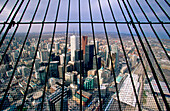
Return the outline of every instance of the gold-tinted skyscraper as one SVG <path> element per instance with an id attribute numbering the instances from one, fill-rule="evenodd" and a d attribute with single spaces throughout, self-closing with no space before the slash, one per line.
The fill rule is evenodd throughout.
<path id="1" fill-rule="evenodd" d="M 85 47 L 87 44 L 88 40 L 88 36 L 82 36 L 82 42 L 83 54 L 85 54 Z"/>

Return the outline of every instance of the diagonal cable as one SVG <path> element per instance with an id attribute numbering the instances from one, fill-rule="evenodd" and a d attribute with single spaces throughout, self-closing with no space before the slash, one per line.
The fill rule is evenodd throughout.
<path id="1" fill-rule="evenodd" d="M 46 87 L 47 83 L 49 70 L 50 64 L 51 55 L 52 51 L 52 47 L 54 42 L 55 32 L 56 28 L 56 24 L 54 24 L 54 26 L 52 38 L 52 43 L 51 44 L 49 58 L 47 68 L 47 72 L 45 78 L 45 84 L 43 92 L 43 97 L 41 105 L 41 111 L 43 110 L 43 108 L 45 96 Z M 58 2 L 57 10 L 56 14 L 55 21 L 56 22 L 58 18 L 58 16 L 60 5 L 60 0 Z"/>
<path id="2" fill-rule="evenodd" d="M 27 32 L 25 39 L 21 48 L 20 51 L 19 55 L 13 70 L 10 80 L 7 87 L 3 98 L 0 105 L 0 110 L 1 110 L 3 105 L 8 92 L 11 85 L 11 83 L 13 79 L 15 72 L 16 69 L 21 56 L 22 52 L 24 48 L 24 46 L 28 37 L 32 24 L 30 24 L 30 25 Z M 39 6 L 40 0 L 39 0 L 38 4 L 34 13 L 31 21 L 33 21 L 35 17 L 37 10 Z"/>
<path id="3" fill-rule="evenodd" d="M 155 61 L 160 72 L 162 77 L 163 77 L 163 79 L 167 87 L 169 92 L 170 92 L 170 89 L 165 77 L 162 70 L 157 61 L 155 56 L 154 55 L 153 51 L 151 49 L 150 45 L 148 45 L 149 48 Z M 143 13 L 143 10 L 138 1 L 136 1 L 140 8 L 141 8 L 141 9 Z M 149 44 L 149 43 L 146 38 L 144 35 L 144 39 L 145 38 L 147 44 Z M 168 57 L 169 61 L 170 59 L 170 58 L 168 54 L 167 53 Z M 165 49 L 164 46 L 163 49 Z M 161 43 L 160 42 L 160 44 L 161 44 Z"/>
<path id="4" fill-rule="evenodd" d="M 7 4 L 9 0 L 6 0 L 6 1 L 0 11 L 0 15 L 1 14 Z"/>
<path id="5" fill-rule="evenodd" d="M 138 97 L 134 83 L 132 75 L 131 70 L 129 66 L 129 64 L 126 54 L 123 43 L 122 39 L 119 35 L 119 38 L 122 48 L 125 58 L 128 69 L 130 76 L 131 81 L 133 89 L 135 95 L 136 101 L 138 105 L 138 110 L 141 111 L 140 103 L 139 102 Z M 119 0 L 117 0 L 119 5 L 120 10 L 121 8 L 121 10 L 123 14 L 123 10 L 120 4 Z"/>
<path id="6" fill-rule="evenodd" d="M 132 22 L 133 27 L 137 35 L 142 47 L 146 57 L 148 61 L 153 74 L 155 80 L 157 84 L 159 89 L 164 102 L 166 105 L 168 110 L 169 105 L 168 107 L 167 104 L 168 104 L 164 94 L 161 88 L 160 84 L 156 75 L 156 73 L 153 66 L 152 67 L 151 59 L 150 61 L 149 56 L 145 48 L 141 38 L 138 31 L 136 27 L 133 23 L 133 20 L 128 10 L 126 4 L 125 7 Z"/>
<path id="7" fill-rule="evenodd" d="M 149 83 L 149 85 L 151 89 L 153 95 L 156 103 L 159 110 L 161 110 L 160 106 L 157 99 L 152 86 L 150 82 L 150 80 L 147 73 L 143 60 L 138 47 L 132 32 L 130 28 L 130 24 L 127 24 L 129 30 L 132 37 L 132 39 L 134 43 L 137 50 L 137 52 L 138 54 L 143 68 L 147 79 Z M 127 22 L 127 20 L 124 14 L 123 15 L 123 16 L 126 22 Z M 131 6 L 130 5 L 130 7 L 131 7 Z M 133 13 L 133 10 L 132 11 Z"/>
<path id="8" fill-rule="evenodd" d="M 155 30 L 152 24 L 150 24 L 150 26 L 155 35 L 159 42 L 166 55 L 169 60 L 170 60 L 170 57 L 167 52 L 162 43 Z M 139 0 L 136 0 L 137 3 L 139 7 L 144 15 L 148 22 L 151 22 L 148 18 L 143 9 L 138 1 Z"/>
<path id="9" fill-rule="evenodd" d="M 141 30 L 143 35 L 144 35 L 144 38 L 152 54 L 157 65 L 159 69 L 166 84 L 169 91 L 170 91 L 169 88 L 169 86 L 165 77 L 162 70 L 159 65 L 153 52 L 151 48 L 151 46 L 150 46 L 145 34 L 144 33 L 144 32 L 140 24 L 138 24 L 140 29 Z M 127 1 L 129 5 L 131 10 L 132 10 L 132 12 L 136 20 L 138 21 L 137 17 L 134 12 L 131 6 L 130 5 L 131 4 Z"/>
<path id="10" fill-rule="evenodd" d="M 167 87 L 169 92 L 170 92 L 170 89 L 168 83 L 166 79 L 160 66 L 151 48 L 151 46 L 150 46 L 148 41 L 143 31 L 141 32 L 144 34 L 144 38 L 149 48 L 155 62 L 157 66 L 162 77 Z M 170 59 L 169 58 L 169 60 L 170 60 Z"/>
<path id="11" fill-rule="evenodd" d="M 19 2 L 19 0 L 17 0 L 17 1 L 11 11 L 9 15 L 4 23 L 2 28 L 1 27 L 0 34 L 1 34 L 4 29 L 6 24 L 5 23 L 7 23 L 10 18 L 16 7 Z M 9 25 L 10 25 L 10 24 L 9 23 Z"/>
<path id="12" fill-rule="evenodd" d="M 66 60 L 67 48 L 68 34 L 69 25 L 70 13 L 70 1 L 72 0 L 69 0 L 68 3 L 68 9 L 67 20 L 66 33 L 66 38 L 65 47 L 65 51 L 64 64 L 63 78 L 62 85 L 62 94 L 61 103 L 61 107 L 60 111 L 63 111 L 63 106 L 64 102 L 63 104 L 64 91 L 65 79 L 65 72 Z"/>
<path id="13" fill-rule="evenodd" d="M 91 25 L 93 36 L 93 40 L 95 48 L 94 47 L 95 53 L 96 64 L 97 70 L 97 75 L 98 89 L 99 96 L 100 106 L 100 111 L 102 111 L 102 104 L 101 97 L 100 84 L 99 75 L 97 61 L 97 54 L 95 41 L 95 37 L 94 28 L 93 19 L 92 15 L 91 4 L 90 0 L 89 1 L 89 8 L 91 21 Z"/>
<path id="14" fill-rule="evenodd" d="M 166 0 L 164 0 L 167 4 L 170 8 L 170 3 Z"/>
<path id="15" fill-rule="evenodd" d="M 149 3 L 148 0 L 145 0 L 147 4 L 157 19 L 160 23 L 162 22 L 153 9 Z M 163 24 L 161 24 L 164 30 L 170 39 L 170 36 L 167 30 Z"/>
<path id="16" fill-rule="evenodd" d="M 81 22 L 80 24 L 81 20 L 81 10 L 80 6 L 81 8 L 81 4 L 80 0 L 79 0 L 79 4 L 78 2 L 79 8 L 79 38 L 80 42 L 79 40 L 80 43 L 80 47 L 79 45 L 80 49 L 80 54 L 79 52 L 80 56 L 79 54 L 80 60 L 80 111 L 82 111 L 82 85 L 83 87 L 82 82 L 82 75 L 85 75 L 81 73 L 85 70 L 83 69 L 82 68 L 82 61 L 81 63 L 82 59 L 81 53 L 82 55 L 81 48 Z M 83 71 L 82 72 L 82 70 L 83 70 Z"/>
<path id="17" fill-rule="evenodd" d="M 6 49 L 5 48 L 5 52 L 4 52 L 0 61 L 0 65 L 1 65 L 6 54 L 8 50 L 9 46 L 10 46 L 13 39 L 17 30 L 19 26 L 19 25 L 18 23 L 14 31 L 10 40 Z M 20 23 L 24 15 L 27 8 L 29 4 L 30 0 L 28 0 L 28 1 L 24 9 L 24 11 L 23 11 L 21 16 L 18 22 L 19 23 Z"/>
<path id="18" fill-rule="evenodd" d="M 37 43 L 37 46 L 32 64 L 31 71 L 30 71 L 30 74 L 28 79 L 28 82 L 26 87 L 26 90 L 24 94 L 24 97 L 21 105 L 21 110 L 23 110 L 24 105 L 26 98 L 28 92 L 29 84 L 31 80 L 33 69 L 35 63 L 36 55 L 37 55 L 37 51 L 38 51 L 39 45 L 40 43 L 42 32 L 41 31 L 39 36 L 38 43 Z M 45 21 L 45 18 L 46 18 L 46 14 L 45 14 L 44 20 L 43 21 Z M 46 13 L 47 13 L 48 10 L 48 8 L 46 9 Z M 39 5 L 39 2 L 37 6 Z M 49 3 L 48 4 L 49 5 Z M 43 23 L 43 22 L 42 22 Z M 42 24 L 43 25 L 43 24 Z M 43 26 L 42 26 L 43 27 Z M 42 30 L 42 29 L 41 29 Z"/>
<path id="19" fill-rule="evenodd" d="M 168 14 L 167 13 L 160 4 L 157 0 L 155 0 L 155 1 L 159 7 L 163 12 L 170 21 L 170 18 Z"/>
<path id="20" fill-rule="evenodd" d="M 2 37 L 1 41 L 0 42 L 0 47 L 1 47 L 6 36 L 9 30 L 12 26 L 13 25 L 15 24 L 14 20 L 16 16 L 22 5 L 24 1 L 25 0 L 22 0 L 16 11 L 13 16 L 10 22 L 10 23 L 7 28 L 5 32 Z"/>

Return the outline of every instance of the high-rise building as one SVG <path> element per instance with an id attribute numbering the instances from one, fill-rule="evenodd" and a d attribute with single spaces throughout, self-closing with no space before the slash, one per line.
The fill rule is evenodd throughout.
<path id="1" fill-rule="evenodd" d="M 62 64 L 58 66 L 59 76 L 59 78 L 63 78 L 64 66 L 63 64 Z"/>
<path id="2" fill-rule="evenodd" d="M 106 45 L 106 56 L 105 59 L 107 68 L 109 65 L 109 60 L 110 56 L 109 55 L 109 48 L 108 50 L 108 45 Z M 111 48 L 111 46 L 109 46 L 110 47 L 110 51 L 112 51 Z"/>
<path id="3" fill-rule="evenodd" d="M 49 69 L 49 73 L 50 77 L 53 77 L 58 78 L 59 76 L 58 68 L 59 62 L 60 61 L 51 61 L 50 64 Z"/>
<path id="4" fill-rule="evenodd" d="M 34 65 L 35 71 L 39 71 L 38 70 L 40 66 L 40 61 L 42 60 L 38 59 L 35 59 L 35 64 Z"/>
<path id="5" fill-rule="evenodd" d="M 61 109 L 61 103 L 62 91 L 62 87 L 57 85 L 58 86 L 52 86 L 52 89 L 56 92 L 51 93 L 53 94 L 48 95 L 47 99 L 48 101 L 49 106 L 48 104 L 49 108 L 50 106 L 50 111 L 60 111 Z M 68 111 L 68 94 L 67 93 L 68 91 L 66 87 L 64 87 L 63 102 L 63 111 Z"/>
<path id="6" fill-rule="evenodd" d="M 76 84 L 70 84 L 70 86 L 72 97 L 75 93 L 76 94 L 78 87 Z"/>
<path id="7" fill-rule="evenodd" d="M 65 75 L 65 81 L 70 84 L 71 83 L 75 82 L 74 81 L 74 74 L 71 72 L 66 72 Z"/>
<path id="8" fill-rule="evenodd" d="M 95 89 L 94 88 L 94 78 L 92 77 L 87 77 L 84 82 L 84 86 L 83 84 L 85 90 Z"/>
<path id="9" fill-rule="evenodd" d="M 43 66 L 39 68 L 38 73 L 39 71 L 39 76 L 41 84 L 44 85 L 45 83 L 46 70 L 46 68 L 47 67 Z"/>
<path id="10" fill-rule="evenodd" d="M 93 63 L 94 49 L 94 45 L 92 44 L 88 44 L 90 45 L 86 45 L 85 54 L 85 70 L 86 72 L 91 69 L 93 69 Z"/>
<path id="11" fill-rule="evenodd" d="M 70 37 L 71 51 L 71 61 L 75 61 L 75 50 L 79 49 L 79 37 L 74 35 Z"/>
<path id="12" fill-rule="evenodd" d="M 41 52 L 40 59 L 41 57 L 41 62 L 44 61 L 48 61 L 49 56 L 49 52 L 46 50 L 42 50 Z"/>
<path id="13" fill-rule="evenodd" d="M 96 48 L 96 52 L 98 55 L 99 49 L 99 41 L 95 41 Z"/>
<path id="14" fill-rule="evenodd" d="M 85 47 L 87 44 L 88 40 L 88 36 L 82 36 L 82 44 L 83 54 L 85 54 Z"/>
<path id="15" fill-rule="evenodd" d="M 50 60 L 52 61 L 56 61 L 54 60 L 55 58 L 56 57 L 54 52 L 52 52 L 51 55 Z"/>
<path id="16" fill-rule="evenodd" d="M 47 51 L 50 51 L 51 45 L 50 43 L 47 43 Z"/>
<path id="17" fill-rule="evenodd" d="M 90 99 L 91 101 L 92 95 L 92 94 L 83 90 L 82 89 L 82 105 L 84 106 L 88 105 L 86 104 L 89 103 Z M 73 96 L 73 100 L 76 101 L 77 104 L 80 104 L 81 103 L 80 100 L 80 91 L 77 91 L 75 95 Z"/>
<path id="18" fill-rule="evenodd" d="M 116 74 L 116 76 L 120 73 L 118 72 L 119 70 L 119 53 L 118 46 L 116 45 L 112 47 L 111 55 L 112 59 L 113 67 Z M 110 70 L 112 70 L 111 61 L 109 57 L 108 60 L 109 66 L 108 66 Z"/>
<path id="19" fill-rule="evenodd" d="M 60 47 L 58 42 L 56 42 L 55 45 L 55 49 L 58 54 Z"/>
<path id="20" fill-rule="evenodd" d="M 101 57 L 99 56 L 97 56 L 97 61 L 98 69 L 102 68 L 101 67 Z M 93 69 L 97 69 L 96 64 L 96 57 L 94 55 L 93 60 Z"/>
<path id="21" fill-rule="evenodd" d="M 75 50 L 75 61 L 77 61 L 81 59 L 82 61 L 83 59 L 83 50 L 79 51 L 81 50 Z M 80 56 L 80 54 L 81 54 L 81 55 Z"/>
<path id="22" fill-rule="evenodd" d="M 83 74 L 84 72 L 83 68 L 84 70 L 84 62 L 85 61 L 81 60 L 81 64 L 82 70 L 80 67 L 80 59 L 79 61 L 75 61 L 75 71 L 77 71 L 79 73 Z"/>
<path id="23" fill-rule="evenodd" d="M 60 57 L 60 64 L 64 64 L 65 54 L 61 54 Z M 66 54 L 66 63 L 67 65 L 70 60 L 70 55 L 68 54 Z"/>

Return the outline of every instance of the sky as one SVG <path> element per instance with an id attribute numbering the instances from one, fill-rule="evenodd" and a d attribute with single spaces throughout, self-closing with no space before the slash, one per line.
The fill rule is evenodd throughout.
<path id="1" fill-rule="evenodd" d="M 70 0 L 70 16 L 69 21 L 79 22 L 79 19 L 78 0 Z M 30 22 L 38 2 L 38 0 L 31 0 L 21 22 Z M 89 0 L 80 0 L 81 4 L 81 21 L 91 22 L 90 21 L 89 4 Z M 66 22 L 67 21 L 68 9 L 68 0 L 61 0 L 60 8 L 59 12 L 58 21 L 62 22 Z M 49 8 L 45 22 L 46 21 L 51 22 L 55 21 L 56 12 L 58 3 L 58 0 L 51 0 Z M 102 20 L 98 2 L 98 0 L 90 0 L 91 2 L 92 14 L 94 23 L 95 22 L 102 22 Z M 40 22 L 43 20 L 45 13 L 46 7 L 47 9 L 48 0 L 41 0 L 38 10 L 35 17 L 34 21 Z M 112 17 L 110 9 L 107 0 L 100 0 L 102 8 L 103 15 L 106 22 L 112 22 L 114 21 Z M 116 21 L 120 22 L 124 22 L 125 20 L 123 16 L 119 6 L 117 0 L 110 0 L 114 15 L 116 17 Z M 5 22 L 10 13 L 13 7 L 17 0 L 9 0 L 9 1 L 3 11 L 0 15 L 0 22 Z M 170 22 L 169 20 L 163 12 L 159 7 L 154 0 L 148 0 L 149 3 L 152 7 L 161 21 L 168 22 Z M 150 21 L 154 22 L 158 22 L 157 18 L 155 16 L 145 1 L 146 0 L 138 0 Z M 132 7 L 137 17 L 140 22 L 147 22 L 147 21 L 135 0 L 129 0 Z M 158 35 L 163 38 L 167 38 L 168 37 L 161 25 L 153 25 Z M 141 25 L 144 31 L 147 36 L 155 36 L 149 25 Z M 15 22 L 19 21 L 27 2 L 27 0 L 25 0 L 22 6 L 14 20 Z M 168 5 L 162 0 L 157 0 L 166 12 L 169 16 L 170 14 L 170 9 Z M 126 24 L 122 24 L 118 25 L 121 33 L 129 33 L 129 31 Z M 17 32 L 27 32 L 29 24 L 26 25 L 24 24 L 20 25 Z M 78 32 L 79 28 L 79 24 L 70 24 L 69 27 L 69 31 L 73 31 Z M 107 24 L 106 27 L 108 32 L 117 32 L 114 24 Z M 96 32 L 103 32 L 103 24 L 94 24 L 95 33 Z M 56 31 L 61 32 L 66 30 L 66 24 L 58 24 L 56 30 Z M 44 32 L 52 32 L 54 25 L 52 24 L 47 24 L 44 28 Z M 42 25 L 39 25 L 35 24 L 37 25 L 32 25 L 31 32 L 39 32 L 41 28 Z M 91 33 L 91 24 L 82 24 L 82 31 L 90 31 Z M 120 1 L 120 2 L 126 17 L 128 21 L 130 21 L 129 17 L 123 3 Z M 0 0 L 0 9 L 2 7 L 6 0 Z M 165 24 L 167 25 L 164 25 L 169 32 L 170 29 L 170 24 Z M 19 2 L 17 6 L 12 14 L 13 15 L 19 5 L 21 1 L 22 0 L 19 0 Z M 15 28 L 14 26 L 10 31 L 11 31 L 12 33 Z M 133 26 L 130 26 L 133 32 L 134 34 L 135 32 L 132 27 Z M 133 15 L 132 17 L 134 21 L 136 21 Z M 0 29 L 2 26 L 4 25 L 0 25 Z M 10 21 L 12 17 L 11 16 L 9 21 Z M 130 11 L 130 12 L 132 16 L 132 12 Z M 128 6 L 127 1 L 126 4 Z M 136 25 L 138 29 L 138 25 Z M 128 9 L 130 10 L 129 6 Z"/>

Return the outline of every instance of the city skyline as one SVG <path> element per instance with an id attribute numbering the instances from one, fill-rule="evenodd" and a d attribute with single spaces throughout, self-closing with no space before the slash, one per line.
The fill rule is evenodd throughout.
<path id="1" fill-rule="evenodd" d="M 92 21 L 90 20 L 88 1 L 86 0 L 82 1 L 81 2 L 81 21 L 84 22 L 88 22 Z M 78 13 L 78 1 L 71 1 L 70 10 L 70 16 L 69 21 L 72 22 L 79 22 Z M 55 20 L 55 15 L 57 8 L 58 1 L 52 0 L 50 4 L 50 7 L 45 21 L 50 22 L 54 22 Z M 97 0 L 93 0 L 91 1 L 92 7 L 93 21 L 96 22 L 102 22 L 102 18 L 99 11 L 98 1 Z M 31 1 L 29 6 L 25 13 L 21 22 L 30 22 L 36 5 L 32 5 L 38 3 L 38 0 L 36 1 Z M 104 18 L 106 22 L 112 22 L 114 21 L 111 15 L 110 10 L 108 5 L 107 0 L 103 0 L 105 1 L 101 1 L 102 5 L 103 15 L 104 13 Z M 37 14 L 36 13 L 34 22 L 39 22 L 43 20 L 45 9 L 47 6 L 47 0 L 45 2 L 44 0 L 40 2 L 40 5 Z M 115 1 L 110 1 L 112 7 L 114 6 L 113 10 L 116 18 L 117 22 L 125 22 L 124 17 L 123 19 L 122 13 L 117 2 Z M 151 22 L 159 22 L 156 17 L 152 12 L 148 5 L 142 1 L 139 1 L 147 16 Z M 157 13 L 157 15 L 161 21 L 165 22 L 169 22 L 168 18 L 164 15 L 156 3 L 152 1 L 149 1 L 150 4 Z M 142 12 L 139 8 L 136 2 L 130 2 L 135 12 L 137 17 L 140 22 L 147 22 L 147 21 Z M 5 8 L 7 9 L 1 13 L 0 22 L 2 22 L 6 20 L 11 10 L 11 6 L 13 6 L 15 2 L 9 2 Z M 66 22 L 67 20 L 67 10 L 59 10 L 58 22 Z M 154 27 L 156 31 L 157 31 L 161 38 L 167 38 L 169 37 L 165 34 L 160 25 L 155 24 Z M 57 24 L 56 32 L 65 32 L 66 30 L 66 23 L 60 24 L 61 23 Z M 145 31 L 146 36 L 151 36 L 155 37 L 154 33 L 151 33 L 151 29 L 145 25 L 143 24 L 142 26 Z M 91 27 L 90 23 L 82 23 L 81 28 L 82 26 L 82 32 L 85 31 L 91 32 L 90 27 Z M 100 32 L 104 32 L 103 25 L 101 24 L 94 24 L 94 30 Z M 69 29 L 72 29 L 69 31 L 74 31 L 79 32 L 78 29 L 78 23 L 74 23 L 76 24 L 70 24 Z M 107 31 L 110 32 L 116 32 L 115 25 L 109 24 L 105 26 L 107 26 Z M 43 32 L 51 32 L 53 25 L 51 24 L 46 24 Z M 32 30 L 34 32 L 39 32 L 41 25 L 39 24 L 35 24 L 37 25 L 33 25 Z M 24 24 L 19 26 L 23 28 L 18 28 L 18 32 L 26 32 L 25 28 L 28 28 L 28 25 Z M 168 10 L 167 11 L 166 10 L 167 9 L 168 9 L 168 5 L 163 1 L 159 1 L 160 5 L 162 5 L 165 9 L 166 13 L 170 14 Z M 65 1 L 61 1 L 61 3 L 60 8 L 64 8 L 68 9 L 68 6 L 63 4 L 68 4 L 68 0 L 63 0 Z M 119 25 L 119 27 L 122 31 L 124 33 L 129 33 L 127 29 L 124 28 L 125 25 L 121 24 L 123 25 Z M 22 13 L 23 9 L 21 9 L 14 20 L 16 22 L 18 21 Z M 125 9 L 123 8 L 124 11 L 128 21 L 130 22 L 131 21 L 129 18 L 127 13 Z M 4 1 L 6 1 L 5 0 L 0 1 L 0 5 L 3 5 Z M 166 25 L 167 30 L 170 30 L 170 26 Z M 136 20 L 135 19 L 132 15 L 134 22 L 136 22 Z M 26 6 L 26 1 L 22 4 Z M 123 7 L 123 6 L 122 2 L 120 2 L 122 6 Z"/>
<path id="2" fill-rule="evenodd" d="M 162 1 L 158 0 L 153 1 L 149 0 L 142 1 L 116 0 L 39 0 L 2 0 L 0 3 L 0 76 L 0 110 L 25 110 L 72 111 L 82 110 L 83 111 L 106 111 L 110 110 L 114 111 L 123 110 L 127 111 L 156 110 L 169 110 L 170 92 L 170 40 L 169 29 L 170 31 L 169 2 L 166 0 Z"/>

